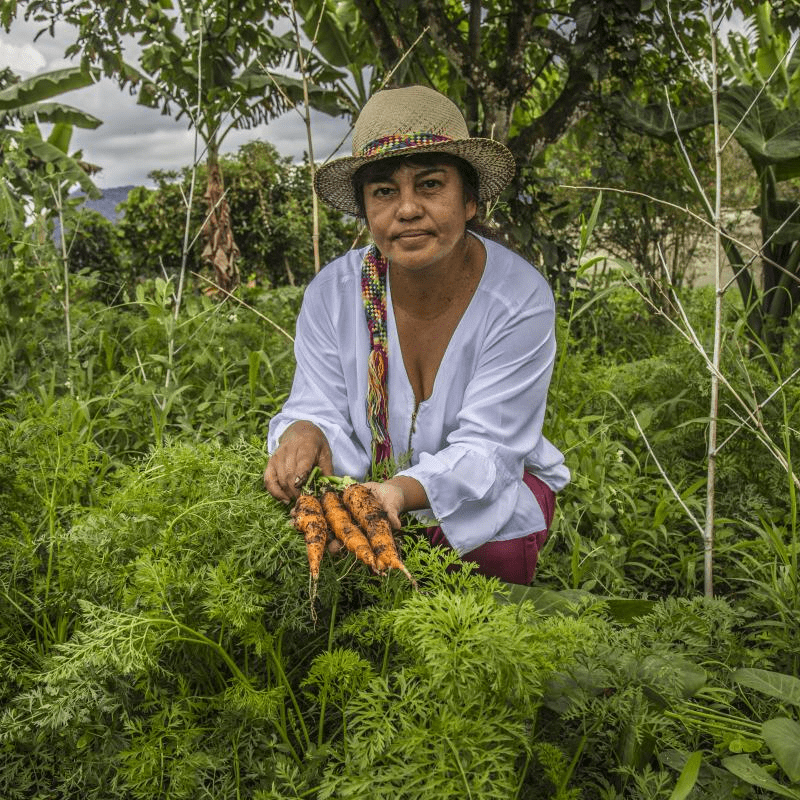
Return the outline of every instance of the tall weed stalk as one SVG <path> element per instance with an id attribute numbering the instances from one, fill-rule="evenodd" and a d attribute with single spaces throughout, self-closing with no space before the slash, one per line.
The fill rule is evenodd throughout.
<path id="1" fill-rule="evenodd" d="M 313 187 L 314 183 L 315 167 L 311 118 L 311 108 L 309 98 L 309 77 L 306 59 L 302 45 L 296 3 L 292 0 L 291 5 L 292 23 L 294 31 L 297 57 L 302 78 L 304 110 L 302 115 L 304 120 L 307 139 L 311 196 L 312 200 L 312 219 L 313 231 L 312 235 L 314 262 L 314 270 L 317 274 L 321 267 L 319 241 L 319 218 L 318 199 Z M 312 48 L 315 46 L 323 16 L 325 12 L 325 4 L 321 4 L 315 32 L 311 44 Z"/>

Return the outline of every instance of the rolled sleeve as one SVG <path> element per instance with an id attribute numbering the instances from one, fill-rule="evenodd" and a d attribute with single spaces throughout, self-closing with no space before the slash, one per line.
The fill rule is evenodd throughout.
<path id="1" fill-rule="evenodd" d="M 355 355 L 352 351 L 353 323 L 341 315 L 339 304 L 330 301 L 338 296 L 331 284 L 342 284 L 333 271 L 322 279 L 323 273 L 308 286 L 297 321 L 294 351 L 296 367 L 290 394 L 280 412 L 270 420 L 268 432 L 268 447 L 270 454 L 276 450 L 281 436 L 289 425 L 298 420 L 306 420 L 320 428 L 325 435 L 332 450 L 334 473 L 341 475 L 358 475 L 363 473 L 368 463 L 368 457 L 354 430 L 351 412 L 352 388 L 348 386 L 348 378 L 354 371 Z M 347 292 L 339 292 L 341 296 L 348 297 Z"/>

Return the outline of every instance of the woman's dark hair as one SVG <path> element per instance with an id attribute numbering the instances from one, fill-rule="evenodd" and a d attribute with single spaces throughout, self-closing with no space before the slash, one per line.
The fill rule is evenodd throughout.
<path id="1" fill-rule="evenodd" d="M 459 172 L 464 190 L 464 201 L 474 200 L 479 211 L 467 224 L 467 229 L 491 238 L 496 238 L 496 233 L 480 220 L 482 207 L 479 198 L 479 180 L 476 170 L 464 159 L 447 153 L 433 152 L 399 155 L 366 164 L 357 170 L 352 179 L 356 201 L 358 205 L 360 219 L 366 219 L 364 199 L 364 188 L 366 184 L 388 180 L 401 166 L 428 167 L 438 165 L 452 166 Z"/>

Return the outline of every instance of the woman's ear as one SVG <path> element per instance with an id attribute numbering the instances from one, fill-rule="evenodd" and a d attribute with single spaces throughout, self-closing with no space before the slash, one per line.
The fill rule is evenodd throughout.
<path id="1" fill-rule="evenodd" d="M 468 222 L 476 216 L 478 207 L 475 199 L 470 196 L 465 199 L 465 205 L 466 221 Z"/>

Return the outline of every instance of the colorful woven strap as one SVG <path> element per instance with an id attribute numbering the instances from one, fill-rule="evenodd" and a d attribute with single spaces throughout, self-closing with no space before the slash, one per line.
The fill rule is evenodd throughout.
<path id="1" fill-rule="evenodd" d="M 361 269 L 362 298 L 371 339 L 371 346 L 368 364 L 368 385 L 366 403 L 367 420 L 372 434 L 372 463 L 376 465 L 390 458 L 392 450 L 388 427 L 388 348 L 386 294 L 386 276 L 389 262 L 381 256 L 376 246 L 372 245 L 367 251 L 363 259 Z"/>
<path id="2" fill-rule="evenodd" d="M 371 157 L 377 155 L 383 155 L 394 151 L 441 143 L 451 141 L 451 137 L 427 132 L 411 132 L 402 134 L 393 134 L 370 141 L 359 151 L 358 156 L 363 157 Z"/>

